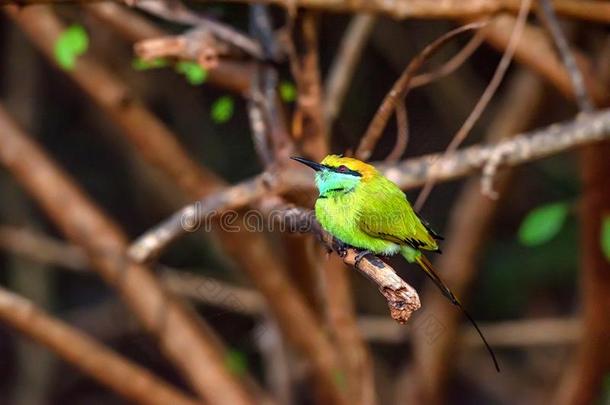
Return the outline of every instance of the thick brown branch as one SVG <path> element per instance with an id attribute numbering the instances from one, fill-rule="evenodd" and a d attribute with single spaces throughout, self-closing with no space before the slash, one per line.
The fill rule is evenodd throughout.
<path id="1" fill-rule="evenodd" d="M 519 6 L 519 0 L 447 0 L 443 1 L 417 0 L 399 0 L 395 1 L 377 0 L 360 1 L 346 0 L 257 0 L 258 3 L 278 5 L 291 10 L 300 7 L 336 12 L 367 13 L 384 14 L 397 19 L 415 18 L 420 19 L 449 19 L 470 18 L 499 13 L 503 11 L 517 13 Z M 567 17 L 604 23 L 610 21 L 610 4 L 604 1 L 592 0 L 554 0 L 553 4 L 558 14 Z M 83 4 L 99 2 L 104 0 L 3 0 L 0 4 L 20 4 L 79 3 Z M 235 2 L 250 3 L 254 0 L 223 0 L 228 3 Z"/>
<path id="2" fill-rule="evenodd" d="M 256 291 L 226 283 L 218 280 L 162 266 L 162 280 L 170 290 L 198 303 L 216 306 L 237 313 L 258 317 L 263 317 L 265 313 L 265 305 L 263 299 Z M 481 325 L 490 344 L 495 347 L 511 347 L 561 345 L 576 343 L 581 335 L 581 322 L 577 319 L 557 319 L 549 318 L 512 321 Z M 38 263 L 51 265 L 85 273 L 88 269 L 89 263 L 85 254 L 80 248 L 38 233 L 32 230 L 0 225 L 0 248 L 7 252 Z M 357 325 L 364 338 L 373 342 L 389 344 L 403 344 L 418 330 L 418 323 L 410 330 L 384 316 L 360 316 L 357 321 Z M 459 340 L 468 348 L 480 349 L 482 342 L 477 334 L 469 325 L 462 327 Z"/>
<path id="3" fill-rule="evenodd" d="M 110 350 L 103 345 L 66 324 L 52 317 L 36 307 L 33 303 L 7 290 L 0 288 L 0 319 L 39 343 L 45 346 L 95 379 L 126 398 L 138 403 L 156 405 L 174 404 L 179 405 L 196 405 L 198 401 L 186 397 L 175 388 L 162 381 L 145 369 L 131 362 Z"/>
<path id="4" fill-rule="evenodd" d="M 375 0 L 362 1 L 342 0 L 259 0 L 263 2 L 286 7 L 304 7 L 339 12 L 356 12 L 385 14 L 398 19 L 412 18 L 425 19 L 448 19 L 470 17 L 478 17 L 505 11 L 516 13 L 519 8 L 519 0 L 449 0 L 441 1 L 419 0 L 399 0 L 395 1 Z M 554 0 L 554 5 L 558 13 L 567 17 L 602 22 L 610 22 L 610 4 L 603 1 L 587 0 Z M 252 0 L 225 0 L 229 2 L 249 2 Z"/>
<path id="5" fill-rule="evenodd" d="M 149 162 L 156 166 L 172 178 L 189 197 L 195 199 L 222 189 L 224 185 L 217 177 L 194 162 L 176 140 L 176 136 L 137 101 L 125 96 L 128 88 L 107 70 L 85 55 L 78 60 L 76 68 L 70 74 L 87 92 L 90 97 L 103 106 L 111 118 L 120 126 L 127 138 Z M 271 247 L 259 233 L 241 232 L 238 239 L 234 233 L 215 228 L 225 251 L 240 264 L 263 294 L 287 339 L 311 360 L 313 373 L 330 398 L 340 401 L 342 396 L 338 386 L 333 382 L 335 354 L 329 341 L 317 324 L 314 316 L 286 275 L 282 265 L 276 258 Z M 62 26 L 47 8 L 33 7 L 12 15 L 48 57 L 52 57 L 54 41 L 62 30 Z M 274 177 L 262 176 L 252 186 L 260 191 L 268 190 L 267 182 Z M 183 230 L 177 214 L 177 228 L 164 235 L 158 235 L 166 242 L 172 239 L 172 233 L 180 234 Z M 248 189 L 238 207 L 251 203 L 252 191 Z M 230 189 L 226 193 L 232 198 L 239 198 L 240 190 Z M 222 211 L 222 205 L 217 201 L 211 206 Z"/>
<path id="6" fill-rule="evenodd" d="M 583 310 L 583 333 L 573 362 L 567 369 L 559 385 L 554 403 L 565 405 L 594 403 L 603 386 L 603 381 L 610 367 L 610 355 L 608 348 L 610 344 L 610 291 L 610 263 L 601 250 L 600 237 L 603 219 L 610 215 L 610 196 L 607 192 L 610 188 L 610 141 L 603 144 L 584 148 L 581 155 L 583 190 L 583 201 L 579 211 L 581 218 L 581 232 L 580 285 Z"/>
<path id="7" fill-rule="evenodd" d="M 78 188 L 16 125 L 4 110 L 0 109 L 0 141 L 3 146 L 0 150 L 0 161 L 16 178 L 38 202 L 65 235 L 87 251 L 89 258 L 104 279 L 118 290 L 145 327 L 158 336 L 161 345 L 166 353 L 182 371 L 200 395 L 211 403 L 220 404 L 252 404 L 250 396 L 241 385 L 236 382 L 225 367 L 222 355 L 215 341 L 208 336 L 190 311 L 166 293 L 158 281 L 146 267 L 131 262 L 126 256 L 127 238 L 116 225 L 106 218 L 103 214 Z"/>
<path id="8" fill-rule="evenodd" d="M 574 97 L 574 91 L 569 74 L 562 62 L 557 56 L 550 42 L 543 29 L 527 24 L 523 32 L 521 40 L 515 52 L 515 60 L 533 70 L 539 74 L 552 84 L 567 97 Z M 516 19 L 513 15 L 503 14 L 494 18 L 486 30 L 486 41 L 500 51 L 504 51 L 509 42 L 511 33 L 516 23 Z M 597 101 L 602 100 L 607 96 L 604 86 L 599 85 L 594 75 L 588 72 L 585 83 L 590 94 Z M 588 61 L 582 54 L 575 54 L 576 60 L 583 67 L 587 67 Z"/>

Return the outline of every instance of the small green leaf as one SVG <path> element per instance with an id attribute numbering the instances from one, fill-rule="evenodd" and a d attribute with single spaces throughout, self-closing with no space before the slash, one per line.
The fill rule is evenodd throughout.
<path id="1" fill-rule="evenodd" d="M 202 84 L 206 81 L 207 77 L 207 70 L 203 68 L 198 64 L 193 62 L 185 61 L 181 61 L 176 64 L 176 71 L 180 73 L 184 74 L 190 84 L 194 85 L 198 85 Z"/>
<path id="2" fill-rule="evenodd" d="M 295 85 L 291 82 L 287 81 L 282 81 L 279 87 L 280 95 L 280 96 L 283 101 L 289 103 L 293 102 L 296 100 L 297 92 Z"/>
<path id="3" fill-rule="evenodd" d="M 132 68 L 135 70 L 141 71 L 153 69 L 160 68 L 164 67 L 168 65 L 168 61 L 163 58 L 157 58 L 150 60 L 146 60 L 139 58 L 135 58 L 132 62 Z"/>
<path id="4" fill-rule="evenodd" d="M 610 215 L 608 215 L 603 218 L 602 222 L 600 238 L 602 251 L 607 260 L 610 262 Z"/>
<path id="5" fill-rule="evenodd" d="M 238 376 L 241 376 L 245 374 L 248 368 L 246 356 L 240 351 L 232 349 L 228 350 L 225 356 L 225 365 L 230 372 Z"/>
<path id="6" fill-rule="evenodd" d="M 530 246 L 534 246 L 542 244 L 552 239 L 561 229 L 567 217 L 569 210 L 569 204 L 565 202 L 559 202 L 542 206 L 532 210 L 521 224 L 518 234 L 519 240 L 523 245 Z"/>
<path id="7" fill-rule="evenodd" d="M 211 116 L 212 120 L 216 123 L 224 123 L 228 121 L 232 117 L 234 110 L 234 102 L 232 98 L 228 96 L 224 96 L 219 98 L 213 103 L 211 112 Z"/>
<path id="8" fill-rule="evenodd" d="M 56 46 L 55 51 L 55 58 L 60 67 L 66 70 L 74 70 L 76 63 L 76 55 L 71 49 L 64 46 Z"/>
<path id="9" fill-rule="evenodd" d="M 72 25 L 62 32 L 56 40 L 54 48 L 54 52 L 57 63 L 63 68 L 67 70 L 73 70 L 75 67 L 77 57 L 85 53 L 89 45 L 89 39 L 87 33 L 83 27 L 79 25 Z"/>

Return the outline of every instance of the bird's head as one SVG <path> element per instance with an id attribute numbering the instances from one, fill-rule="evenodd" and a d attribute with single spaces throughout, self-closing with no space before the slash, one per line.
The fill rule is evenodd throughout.
<path id="1" fill-rule="evenodd" d="M 343 194 L 354 190 L 359 184 L 369 182 L 378 172 L 374 167 L 357 159 L 335 155 L 328 155 L 319 163 L 299 157 L 293 157 L 291 158 L 310 167 L 316 171 L 315 181 L 321 196 L 325 196 L 329 194 Z"/>

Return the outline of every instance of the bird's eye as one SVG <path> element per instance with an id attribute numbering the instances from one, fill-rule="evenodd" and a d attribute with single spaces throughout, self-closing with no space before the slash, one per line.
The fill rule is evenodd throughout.
<path id="1" fill-rule="evenodd" d="M 344 165 L 342 165 L 337 168 L 337 169 L 339 172 L 344 173 L 348 171 L 348 168 Z"/>

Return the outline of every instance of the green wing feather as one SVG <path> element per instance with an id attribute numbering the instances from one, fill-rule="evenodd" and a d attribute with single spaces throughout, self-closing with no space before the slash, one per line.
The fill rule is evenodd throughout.
<path id="1" fill-rule="evenodd" d="M 412 208 L 405 195 L 397 186 L 386 178 L 366 185 L 367 189 L 366 193 L 361 193 L 372 200 L 364 204 L 359 204 L 358 226 L 364 232 L 371 236 L 401 245 L 409 245 L 417 249 L 432 250 L 438 250 L 438 246 L 434 238 Z"/>

